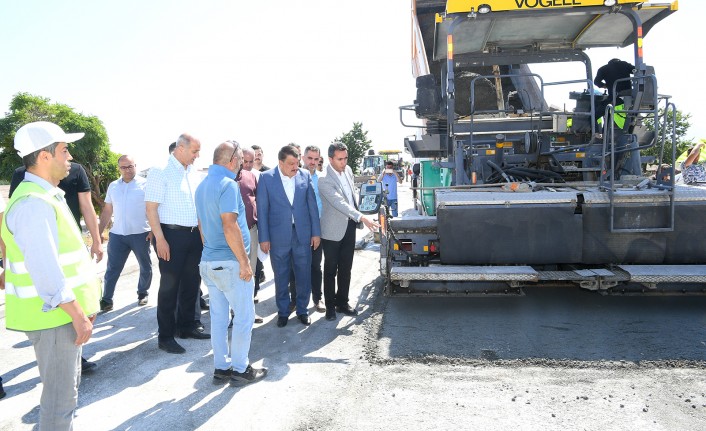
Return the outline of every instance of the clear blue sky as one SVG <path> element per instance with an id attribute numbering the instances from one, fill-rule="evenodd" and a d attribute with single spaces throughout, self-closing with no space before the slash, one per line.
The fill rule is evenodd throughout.
<path id="1" fill-rule="evenodd" d="M 266 163 L 273 165 L 277 149 L 290 142 L 325 147 L 336 137 L 350 129 L 354 121 L 361 121 L 376 149 L 402 148 L 403 138 L 415 132 L 400 125 L 398 106 L 414 103 L 415 89 L 410 60 L 410 2 L 406 0 L 362 0 L 351 2 L 273 0 L 260 2 L 221 0 L 185 1 L 149 0 L 94 1 L 84 0 L 48 1 L 0 1 L 0 39 L 3 44 L 3 67 L 0 77 L 0 106 L 5 112 L 14 93 L 27 92 L 69 105 L 82 113 L 98 116 L 106 126 L 113 151 L 134 154 L 142 168 L 166 160 L 167 146 L 184 130 L 201 139 L 203 149 L 199 166 L 208 166 L 215 146 L 226 139 L 236 139 L 244 145 L 262 145 L 266 151 Z M 694 64 L 700 54 L 697 40 L 680 40 L 679 35 L 696 35 L 706 14 L 706 4 L 694 0 L 680 2 L 681 10 L 653 30 L 645 39 L 645 61 L 655 66 L 659 80 L 659 92 L 673 95 L 678 108 L 693 115 L 690 137 L 706 137 L 699 70 Z M 631 58 L 612 49 L 604 53 L 590 53 L 595 68 L 613 56 Z"/>

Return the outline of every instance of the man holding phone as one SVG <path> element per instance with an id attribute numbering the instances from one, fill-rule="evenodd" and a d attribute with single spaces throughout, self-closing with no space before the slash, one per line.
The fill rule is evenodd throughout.
<path id="1" fill-rule="evenodd" d="M 396 174 L 393 167 L 394 166 L 393 162 L 388 160 L 384 172 L 379 176 L 378 181 L 382 183 L 383 189 L 386 193 L 386 199 L 392 215 L 394 217 L 398 216 L 397 184 L 402 182 L 401 177 Z"/>

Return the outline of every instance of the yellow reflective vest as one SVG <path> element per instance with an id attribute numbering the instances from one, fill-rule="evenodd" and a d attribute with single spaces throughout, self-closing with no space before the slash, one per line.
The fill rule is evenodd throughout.
<path id="1" fill-rule="evenodd" d="M 72 322 L 71 317 L 59 307 L 47 312 L 42 311 L 44 302 L 39 295 L 25 264 L 25 259 L 7 226 L 7 215 L 14 203 L 29 196 L 43 200 L 52 206 L 55 212 L 57 224 L 59 261 L 65 278 L 66 287 L 71 288 L 84 313 L 89 316 L 98 312 L 101 292 L 100 281 L 97 276 L 96 271 L 80 232 L 72 215 L 65 203 L 59 201 L 38 184 L 24 180 L 16 189 L 7 205 L 0 234 L 6 246 L 5 280 L 6 284 L 5 302 L 6 324 L 7 329 L 23 331 L 33 331 L 54 328 Z"/>

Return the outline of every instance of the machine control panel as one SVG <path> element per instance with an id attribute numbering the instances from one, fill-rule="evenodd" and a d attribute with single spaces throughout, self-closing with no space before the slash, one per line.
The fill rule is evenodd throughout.
<path id="1" fill-rule="evenodd" d="M 378 212 L 382 202 L 383 194 L 382 184 L 371 180 L 369 182 L 362 184 L 360 188 L 359 207 L 359 211 L 365 214 L 375 214 Z"/>

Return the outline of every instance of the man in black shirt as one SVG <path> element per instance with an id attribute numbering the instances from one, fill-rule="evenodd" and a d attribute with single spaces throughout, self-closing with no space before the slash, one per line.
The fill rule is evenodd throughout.
<path id="1" fill-rule="evenodd" d="M 599 68 L 595 77 L 594 82 L 596 86 L 607 90 L 608 97 L 601 102 L 596 103 L 596 119 L 603 117 L 607 105 L 613 103 L 613 88 L 615 83 L 616 94 L 620 95 L 621 91 L 627 90 L 631 90 L 631 81 L 621 79 L 629 78 L 635 68 L 631 63 L 615 58 L 610 60 L 607 64 Z M 618 97 L 615 102 L 615 106 L 621 105 L 624 101 Z M 619 80 L 623 80 L 616 83 Z"/>

